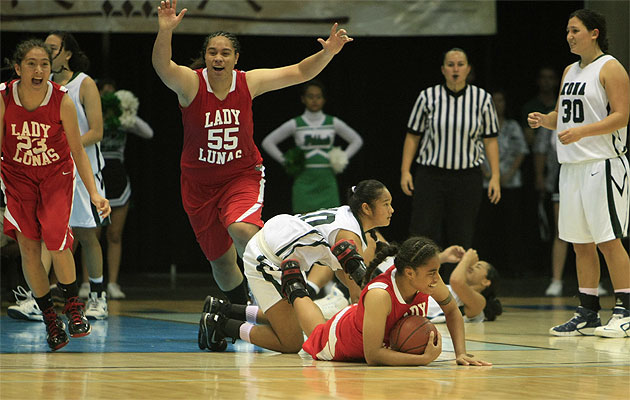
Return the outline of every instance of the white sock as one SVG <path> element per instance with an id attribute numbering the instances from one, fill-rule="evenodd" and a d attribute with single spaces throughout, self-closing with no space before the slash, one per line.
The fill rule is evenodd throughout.
<path id="1" fill-rule="evenodd" d="M 579 292 L 587 295 L 598 296 L 598 287 L 592 288 L 585 288 L 579 287 Z"/>
<path id="2" fill-rule="evenodd" d="M 307 279 L 306 282 L 308 285 L 312 287 L 315 292 L 315 294 L 318 294 L 321 289 L 319 286 L 312 282 Z"/>
<path id="3" fill-rule="evenodd" d="M 239 329 L 239 333 L 240 339 L 241 339 L 247 342 L 251 343 L 250 338 L 250 333 L 252 329 L 255 325 L 252 324 L 248 322 L 242 324 Z"/>
<path id="4" fill-rule="evenodd" d="M 256 323 L 257 315 L 259 308 L 258 306 L 253 306 L 251 305 L 246 307 L 245 313 L 246 317 L 246 321 L 249 323 L 254 324 Z"/>

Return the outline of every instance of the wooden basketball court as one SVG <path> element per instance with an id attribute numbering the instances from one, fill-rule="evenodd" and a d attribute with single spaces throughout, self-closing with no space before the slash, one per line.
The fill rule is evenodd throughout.
<path id="1" fill-rule="evenodd" d="M 503 298 L 504 312 L 496 321 L 479 324 L 466 324 L 468 351 L 495 364 L 491 367 L 464 367 L 455 365 L 450 340 L 445 337 L 443 353 L 438 360 L 426 367 L 369 367 L 365 364 L 313 361 L 307 354 L 287 355 L 266 351 L 240 341 L 223 353 L 201 352 L 197 346 L 197 327 L 202 301 L 110 301 L 110 319 L 94 322 L 92 334 L 84 338 L 72 339 L 66 347 L 55 353 L 49 352 L 45 343 L 45 330 L 41 323 L 12 320 L 6 316 L 6 303 L 0 321 L 0 399 L 188 399 L 205 398 L 230 399 L 467 399 L 630 399 L 630 339 L 608 339 L 593 337 L 558 338 L 547 335 L 549 327 L 567 320 L 572 315 L 576 300 L 571 298 Z M 602 321 L 608 321 L 613 297 L 602 298 Z M 443 324 L 438 329 L 447 336 L 447 327 Z"/>

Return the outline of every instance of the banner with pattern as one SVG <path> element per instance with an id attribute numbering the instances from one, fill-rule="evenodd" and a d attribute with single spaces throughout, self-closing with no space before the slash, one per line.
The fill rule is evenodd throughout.
<path id="1" fill-rule="evenodd" d="M 218 30 L 226 30 L 237 34 L 291 36 L 325 35 L 332 24 L 337 21 L 354 36 L 402 36 L 491 35 L 496 33 L 496 6 L 493 0 L 330 0 L 319 1 L 298 0 L 178 0 L 177 9 L 188 8 L 183 23 L 177 28 L 176 33 L 203 34 Z M 157 32 L 157 0 L 0 0 L 0 24 L 3 31 L 49 31 L 53 29 L 86 32 L 115 32 L 148 33 Z"/>

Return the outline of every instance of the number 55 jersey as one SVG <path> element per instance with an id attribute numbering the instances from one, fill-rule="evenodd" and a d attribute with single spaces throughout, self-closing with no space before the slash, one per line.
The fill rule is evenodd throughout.
<path id="1" fill-rule="evenodd" d="M 254 172 L 257 166 L 262 164 L 262 158 L 253 140 L 253 123 L 252 100 L 246 80 L 246 72 L 233 70 L 231 87 L 225 99 L 221 100 L 214 94 L 207 77 L 207 68 L 195 70 L 199 80 L 198 92 L 191 104 L 186 107 L 181 107 L 184 132 L 184 138 L 181 162 L 182 174 L 191 180 L 208 185 L 222 185 L 235 177 Z"/>

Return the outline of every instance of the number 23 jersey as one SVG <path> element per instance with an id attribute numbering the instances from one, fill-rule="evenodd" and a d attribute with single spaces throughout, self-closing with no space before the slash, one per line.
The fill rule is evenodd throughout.
<path id="1" fill-rule="evenodd" d="M 246 80 L 246 72 L 236 70 L 232 71 L 232 85 L 225 100 L 219 100 L 213 92 L 207 77 L 207 68 L 195 70 L 199 80 L 199 89 L 192 103 L 186 107 L 181 107 L 184 132 L 184 139 L 181 160 L 182 174 L 194 181 L 209 186 L 219 186 L 237 176 L 254 172 L 257 166 L 262 164 L 262 158 L 253 140 L 253 123 L 252 100 Z"/>
<path id="2" fill-rule="evenodd" d="M 19 80 L 14 80 L 8 84 L 0 83 L 0 94 L 5 105 L 4 122 L 4 135 L 2 143 L 2 151 L 3 155 L 2 168 L 9 168 L 13 171 L 18 171 L 23 174 L 29 171 L 39 170 L 63 161 L 67 161 L 70 157 L 70 150 L 60 116 L 60 109 L 63 96 L 68 92 L 66 88 L 49 81 L 45 82 L 47 86 L 46 94 L 42 102 L 35 110 L 31 111 L 24 108 L 18 94 Z"/>
<path id="3" fill-rule="evenodd" d="M 615 59 L 609 55 L 603 55 L 582 69 L 579 61 L 571 65 L 563 80 L 558 105 L 557 132 L 561 132 L 567 129 L 599 122 L 609 115 L 609 101 L 605 90 L 600 81 L 600 72 L 605 63 Z M 585 137 L 576 142 L 567 145 L 561 144 L 556 135 L 558 160 L 561 163 L 577 163 L 587 161 L 607 159 L 618 157 L 627 151 L 626 144 L 627 128 L 625 127 L 607 134 Z"/>

